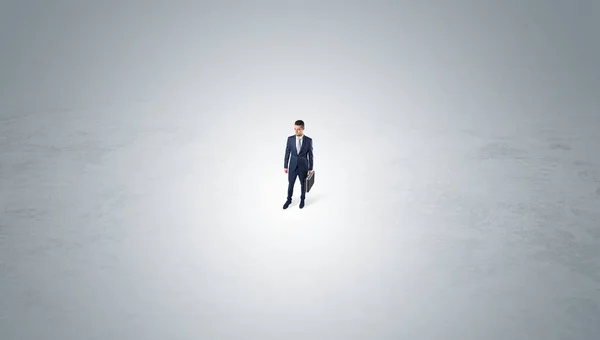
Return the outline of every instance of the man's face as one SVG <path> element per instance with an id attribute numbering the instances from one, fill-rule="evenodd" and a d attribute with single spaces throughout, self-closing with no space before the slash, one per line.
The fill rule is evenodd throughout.
<path id="1" fill-rule="evenodd" d="M 304 130 L 302 126 L 294 125 L 294 129 L 296 136 L 302 136 L 303 134 L 303 130 Z"/>

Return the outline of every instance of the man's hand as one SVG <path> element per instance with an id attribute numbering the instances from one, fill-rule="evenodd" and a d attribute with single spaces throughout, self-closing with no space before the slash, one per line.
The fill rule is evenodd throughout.
<path id="1" fill-rule="evenodd" d="M 308 170 L 308 175 L 312 174 L 313 170 Z"/>
<path id="2" fill-rule="evenodd" d="M 284 173 L 288 174 L 286 173 L 288 173 L 288 169 L 286 168 L 284 168 Z"/>

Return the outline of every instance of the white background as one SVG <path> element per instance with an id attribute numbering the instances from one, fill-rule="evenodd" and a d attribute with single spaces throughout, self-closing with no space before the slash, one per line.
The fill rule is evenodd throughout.
<path id="1" fill-rule="evenodd" d="M 596 339 L 600 331 L 600 85 L 598 37 L 600 17 L 597 1 L 336 1 L 219 2 L 147 1 L 2 1 L 0 10 L 0 338 L 4 340 L 79 339 L 415 339 Z M 283 169 L 285 142 L 298 118 L 306 122 L 306 134 L 314 139 L 316 182 L 303 210 L 298 209 L 299 183 L 291 207 L 283 211 L 288 181 Z"/>

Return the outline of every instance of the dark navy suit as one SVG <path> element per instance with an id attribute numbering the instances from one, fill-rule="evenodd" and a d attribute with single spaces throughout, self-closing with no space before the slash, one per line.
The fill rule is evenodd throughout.
<path id="1" fill-rule="evenodd" d="M 308 174 L 308 170 L 313 170 L 313 150 L 312 139 L 304 135 L 302 138 L 302 144 L 300 153 L 297 152 L 297 135 L 288 136 L 285 153 L 284 168 L 288 168 L 288 179 L 289 183 L 288 188 L 288 194 L 287 199 L 291 201 L 294 185 L 297 177 L 299 178 L 301 185 L 301 199 L 304 200 L 306 191 L 306 179 Z"/>

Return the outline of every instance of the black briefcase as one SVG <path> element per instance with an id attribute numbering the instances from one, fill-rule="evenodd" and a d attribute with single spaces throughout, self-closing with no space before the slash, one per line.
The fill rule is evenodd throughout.
<path id="1" fill-rule="evenodd" d="M 315 177 L 315 173 L 313 169 L 312 173 L 309 174 L 306 179 L 306 192 L 310 192 L 311 189 L 314 184 Z"/>

